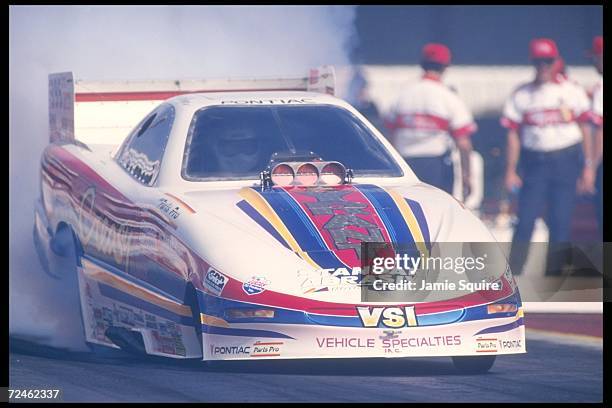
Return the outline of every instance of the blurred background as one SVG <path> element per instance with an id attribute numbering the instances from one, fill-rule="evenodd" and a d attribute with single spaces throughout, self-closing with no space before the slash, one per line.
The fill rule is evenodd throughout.
<path id="1" fill-rule="evenodd" d="M 556 6 L 552 5 L 536 6 L 357 6 L 355 17 L 355 26 L 359 40 L 351 56 L 357 62 L 375 65 L 418 65 L 421 46 L 428 42 L 438 42 L 446 44 L 453 52 L 453 63 L 457 65 L 527 65 L 527 44 L 534 37 L 547 37 L 555 40 L 568 65 L 588 65 L 584 51 L 590 48 L 593 37 L 603 32 L 603 6 L 586 5 L 582 6 Z"/>
<path id="2" fill-rule="evenodd" d="M 533 79 L 533 69 L 528 60 L 528 43 L 533 38 L 544 37 L 554 39 L 566 64 L 569 78 L 590 91 L 598 80 L 598 75 L 586 53 L 591 46 L 592 38 L 603 33 L 603 6 L 357 6 L 355 12 L 355 36 L 354 47 L 350 54 L 353 67 L 338 70 L 340 94 L 359 107 L 360 87 L 364 87 L 366 96 L 376 107 L 381 116 L 388 114 L 391 103 L 398 97 L 401 85 L 418 80 L 422 72 L 419 66 L 421 47 L 430 41 L 446 44 L 452 52 L 452 63 L 445 74 L 444 82 L 453 88 L 466 103 L 475 117 L 479 130 L 471 136 L 474 148 L 483 157 L 484 171 L 483 198 L 479 208 L 481 217 L 493 228 L 497 223 L 504 226 L 498 233 L 505 241 L 510 238 L 506 224 L 512 221 L 511 217 L 498 218 L 501 209 L 512 214 L 516 207 L 516 198 L 504 193 L 503 182 L 505 159 L 506 130 L 500 126 L 499 121 L 503 104 L 516 86 Z M 595 209 L 590 197 L 580 197 L 573 217 L 572 228 L 573 240 L 598 241 Z M 545 227 L 540 221 L 535 234 L 546 235 Z M 367 104 L 364 108 L 367 117 L 373 108 Z"/>

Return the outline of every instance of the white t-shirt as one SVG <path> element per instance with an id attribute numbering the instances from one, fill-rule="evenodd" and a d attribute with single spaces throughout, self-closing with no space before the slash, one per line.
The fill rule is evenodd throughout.
<path id="1" fill-rule="evenodd" d="M 593 123 L 597 126 L 602 127 L 603 125 L 603 76 L 601 76 L 600 80 L 593 90 L 592 102 L 591 107 L 591 114 Z"/>
<path id="2" fill-rule="evenodd" d="M 532 82 L 519 86 L 505 103 L 501 120 L 502 126 L 519 130 L 522 147 L 528 150 L 546 152 L 562 149 L 581 142 L 582 134 L 578 122 L 588 122 L 590 115 L 590 103 L 584 89 L 577 84 L 569 80 L 537 84 Z"/>
<path id="3" fill-rule="evenodd" d="M 453 142 L 452 137 L 468 137 L 478 129 L 472 116 L 466 106 L 454 92 L 438 80 L 425 76 L 422 80 L 407 87 L 401 92 L 401 96 L 392 108 L 390 117 L 386 121 L 386 127 L 395 133 L 395 146 L 401 155 L 405 157 L 430 157 L 444 155 L 452 146 Z"/>

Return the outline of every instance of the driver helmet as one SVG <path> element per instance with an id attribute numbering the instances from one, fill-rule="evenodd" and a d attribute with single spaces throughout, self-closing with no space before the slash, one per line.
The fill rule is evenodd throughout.
<path id="1" fill-rule="evenodd" d="M 213 149 L 221 172 L 243 173 L 254 171 L 260 161 L 261 151 L 261 142 L 254 132 L 250 128 L 242 127 L 231 127 L 220 132 L 213 145 Z"/>

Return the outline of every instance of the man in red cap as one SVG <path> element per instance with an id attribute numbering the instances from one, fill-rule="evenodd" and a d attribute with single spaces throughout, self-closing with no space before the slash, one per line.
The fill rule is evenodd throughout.
<path id="1" fill-rule="evenodd" d="M 603 36 L 598 36 L 593 39 L 592 47 L 590 54 L 593 64 L 600 76 L 598 82 L 592 92 L 591 111 L 591 117 L 594 130 L 593 137 L 594 135 L 593 145 L 594 143 L 593 164 L 597 169 L 596 178 L 596 193 L 595 198 L 600 230 L 603 232 L 603 160 L 603 65 Z"/>
<path id="2" fill-rule="evenodd" d="M 464 103 L 451 89 L 442 83 L 442 76 L 451 61 L 451 52 L 444 44 L 431 43 L 424 46 L 422 50 L 421 65 L 424 72 L 421 80 L 404 88 L 400 97 L 394 105 L 390 116 L 385 123 L 390 132 L 390 139 L 418 177 L 425 182 L 440 188 L 452 194 L 454 179 L 453 165 L 451 159 L 451 150 L 455 144 L 460 151 L 463 186 L 463 200 L 470 194 L 469 156 L 472 149 L 470 137 L 477 129 L 474 119 Z"/>
<path id="3" fill-rule="evenodd" d="M 589 102 L 585 91 L 569 81 L 559 81 L 555 71 L 555 61 L 560 56 L 555 42 L 550 39 L 543 38 L 532 40 L 529 46 L 529 58 L 535 69 L 535 79 L 516 88 L 505 104 L 500 124 L 508 129 L 507 140 L 507 157 L 505 181 L 506 188 L 510 191 L 520 190 L 518 208 L 518 223 L 514 231 L 511 264 L 514 273 L 520 274 L 527 254 L 525 244 L 530 242 L 536 218 L 546 211 L 546 220 L 549 230 L 549 241 L 555 243 L 569 243 L 571 221 L 578 183 L 585 190 L 593 189 L 594 171 L 592 165 L 590 140 L 588 136 Z M 560 264 L 556 262 L 548 264 L 547 275 L 560 273 Z"/>

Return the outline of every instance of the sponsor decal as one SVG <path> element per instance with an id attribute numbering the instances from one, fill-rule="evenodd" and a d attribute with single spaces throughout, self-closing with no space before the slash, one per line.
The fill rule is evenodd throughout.
<path id="1" fill-rule="evenodd" d="M 498 339 L 493 337 L 482 338 L 482 337 L 476 339 L 476 352 L 497 352 L 497 345 Z"/>
<path id="2" fill-rule="evenodd" d="M 400 338 L 396 335 L 391 335 L 389 336 L 380 336 L 383 348 L 385 353 L 400 353 L 403 349 L 410 348 L 437 347 L 459 346 L 462 342 L 461 335 L 431 336 L 425 336 Z"/>
<path id="3" fill-rule="evenodd" d="M 281 342 L 264 342 L 258 341 L 251 345 L 218 345 L 210 344 L 210 352 L 212 355 L 231 356 L 258 357 L 271 357 L 280 356 L 281 346 L 285 343 Z"/>
<path id="4" fill-rule="evenodd" d="M 378 337 L 382 340 L 393 339 L 400 337 L 399 336 L 400 333 L 401 335 L 401 330 L 387 330 L 383 331 L 384 335 Z"/>
<path id="5" fill-rule="evenodd" d="M 218 296 L 222 293 L 223 290 L 229 280 L 229 278 L 217 271 L 212 268 L 209 268 L 203 280 L 203 286 L 214 294 Z"/>
<path id="6" fill-rule="evenodd" d="M 316 337 L 316 341 L 319 348 L 353 348 L 357 349 L 364 348 L 375 348 L 375 338 L 368 338 L 344 337 Z"/>
<path id="7" fill-rule="evenodd" d="M 331 292 L 345 290 L 360 290 L 360 283 L 362 279 L 362 267 L 356 267 L 348 268 L 344 267 L 337 268 L 328 268 L 311 270 L 307 271 L 301 270 L 298 271 L 298 277 L 301 281 L 300 285 L 303 293 Z"/>
<path id="8" fill-rule="evenodd" d="M 109 326 L 113 324 L 113 318 L 112 311 L 105 307 L 101 308 L 93 306 L 92 302 L 89 302 L 89 306 L 92 311 L 92 321 L 89 328 L 91 329 L 90 333 L 96 340 L 107 343 L 112 343 L 105 335 L 106 330 Z"/>
<path id="9" fill-rule="evenodd" d="M 112 256 L 119 265 L 127 264 L 130 245 L 127 225 L 119 223 L 109 218 L 102 213 L 96 213 L 94 204 L 96 195 L 96 191 L 95 187 L 90 187 L 84 193 L 77 211 L 77 222 L 79 238 L 83 246 L 90 245 L 105 255 Z"/>
<path id="10" fill-rule="evenodd" d="M 414 310 L 414 306 L 398 307 L 356 307 L 361 321 L 364 327 L 379 327 L 380 323 L 384 327 L 392 328 L 409 327 L 417 326 L 417 321 L 416 314 Z"/>
<path id="11" fill-rule="evenodd" d="M 145 314 L 145 327 L 151 329 L 153 329 L 157 330 L 158 329 L 158 325 L 156 316 L 154 315 L 149 314 Z"/>
<path id="12" fill-rule="evenodd" d="M 210 347 L 210 351 L 212 355 L 220 355 L 237 356 L 242 355 L 249 356 L 251 351 L 251 346 L 219 346 L 211 344 Z"/>
<path id="13" fill-rule="evenodd" d="M 270 283 L 268 280 L 263 277 L 252 276 L 248 281 L 243 283 L 242 287 L 244 292 L 248 295 L 254 295 L 259 294 L 265 291 L 265 287 Z"/>
<path id="14" fill-rule="evenodd" d="M 182 341 L 182 336 L 179 327 L 173 322 L 167 321 L 164 323 L 159 323 L 159 330 L 152 330 L 152 336 L 155 341 L 154 345 L 154 349 L 159 352 L 167 354 L 186 356 L 186 349 Z"/>
<path id="15" fill-rule="evenodd" d="M 249 104 L 253 105 L 274 104 L 297 104 L 308 103 L 312 102 L 312 99 L 306 98 L 299 98 L 295 99 L 253 99 L 231 100 L 227 100 L 221 101 L 221 104 Z"/>
<path id="16" fill-rule="evenodd" d="M 140 309 L 131 307 L 119 302 L 113 302 L 108 304 L 109 307 L 104 306 L 100 307 L 90 303 L 89 306 L 91 320 L 87 328 L 89 335 L 99 342 L 111 345 L 114 343 L 106 336 L 106 330 L 110 327 L 122 327 L 128 329 L 137 329 L 142 328 L 150 330 L 153 341 L 151 346 L 154 351 L 171 355 L 186 356 L 186 348 L 183 342 L 182 326 L 174 322 L 163 319 L 159 319 L 154 315 L 146 313 Z"/>
<path id="17" fill-rule="evenodd" d="M 281 342 L 259 342 L 259 341 L 253 344 L 251 353 L 250 357 L 267 357 L 280 356 L 281 346 L 285 343 Z"/>
<path id="18" fill-rule="evenodd" d="M 160 234 L 156 231 L 150 228 L 143 228 L 136 236 L 134 240 L 136 245 L 141 249 L 147 250 L 152 252 L 150 253 L 160 252 L 160 247 L 158 237 Z"/>
<path id="19" fill-rule="evenodd" d="M 175 220 L 181 215 L 179 206 L 163 197 L 159 199 L 157 206 L 163 213 L 167 215 L 174 220 Z"/>
<path id="20" fill-rule="evenodd" d="M 134 326 L 134 322 L 132 309 L 121 305 L 117 306 L 119 307 L 115 307 L 114 312 L 117 321 L 125 325 L 132 326 Z"/>
<path id="21" fill-rule="evenodd" d="M 356 284 L 361 281 L 362 271 L 362 267 L 354 267 L 350 268 L 340 267 L 338 268 L 319 269 L 316 271 L 320 274 L 330 275 L 335 278 L 337 278 L 343 283 L 352 283 Z"/>
<path id="22" fill-rule="evenodd" d="M 503 340 L 499 339 L 498 341 L 498 345 L 501 350 L 515 350 L 522 349 L 523 345 L 522 346 L 522 341 L 521 339 L 513 340 Z"/>

